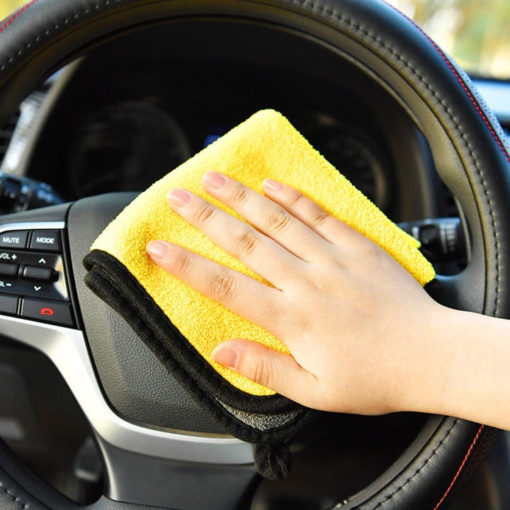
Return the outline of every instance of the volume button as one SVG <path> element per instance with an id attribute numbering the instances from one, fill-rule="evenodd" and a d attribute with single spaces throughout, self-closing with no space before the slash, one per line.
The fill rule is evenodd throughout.
<path id="1" fill-rule="evenodd" d="M 0 275 L 3 276 L 13 277 L 17 276 L 19 267 L 17 264 L 1 263 L 0 264 Z"/>

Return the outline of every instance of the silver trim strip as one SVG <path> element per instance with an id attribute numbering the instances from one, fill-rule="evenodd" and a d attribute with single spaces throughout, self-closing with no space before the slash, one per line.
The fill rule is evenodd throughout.
<path id="1" fill-rule="evenodd" d="M 0 335 L 12 339 L 39 350 L 50 358 L 62 375 L 97 434 L 106 442 L 118 448 L 131 452 L 154 457 L 192 462 L 219 464 L 253 464 L 252 448 L 249 444 L 230 437 L 215 437 L 198 434 L 194 435 L 145 427 L 128 422 L 117 415 L 108 405 L 99 386 L 89 355 L 83 333 L 78 330 L 12 317 L 0 315 Z M 15 230 L 52 229 L 61 229 L 65 227 L 64 222 L 31 222 L 0 225 L 0 233 Z"/>
<path id="2" fill-rule="evenodd" d="M 31 222 L 26 222 L 10 223 L 0 224 L 0 234 L 7 231 L 24 230 L 43 230 L 61 230 L 65 228 L 65 221 L 55 221 L 37 222 L 33 221 Z M 8 247 L 0 248 L 6 250 L 13 249 L 15 250 L 20 248 L 13 247 L 11 248 Z M 0 219 L 1 222 L 1 216 Z"/>

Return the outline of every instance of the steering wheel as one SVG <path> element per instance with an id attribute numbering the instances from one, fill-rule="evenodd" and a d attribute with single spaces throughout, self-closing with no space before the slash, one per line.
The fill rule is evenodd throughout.
<path id="1" fill-rule="evenodd" d="M 23 98 L 43 80 L 65 64 L 115 39 L 157 26 L 171 30 L 183 23 L 214 23 L 220 20 L 245 27 L 256 26 L 306 40 L 340 61 L 348 61 L 399 103 L 423 134 L 431 150 L 438 173 L 458 201 L 471 244 L 467 268 L 457 276 L 438 276 L 442 289 L 439 299 L 450 306 L 498 317 L 510 318 L 510 178 L 510 157 L 500 128 L 462 71 L 418 26 L 381 0 L 65 0 L 33 0 L 0 25 L 0 125 L 6 121 Z M 1 217 L 0 232 L 5 252 L 17 256 L 16 264 L 41 265 L 57 274 L 59 285 L 46 283 L 42 294 L 36 298 L 19 282 L 2 292 L 9 307 L 0 317 L 0 335 L 46 353 L 60 371 L 89 420 L 104 459 L 108 481 L 105 495 L 89 508 L 202 508 L 227 510 L 239 508 L 255 476 L 251 446 L 224 434 L 219 424 L 184 393 L 177 382 L 154 359 L 121 318 L 84 287 L 81 261 L 98 232 L 134 197 L 130 193 L 87 198 L 70 204 Z M 334 508 L 393 509 L 438 508 L 450 497 L 454 487 L 495 435 L 492 429 L 450 417 L 430 417 L 414 441 L 383 474 L 356 494 L 335 503 Z M 4 508 L 78 508 L 23 468 L 3 443 L 0 448 L 0 506 Z M 139 392 L 152 397 L 142 403 L 119 386 L 117 375 L 128 366 L 136 378 Z"/>

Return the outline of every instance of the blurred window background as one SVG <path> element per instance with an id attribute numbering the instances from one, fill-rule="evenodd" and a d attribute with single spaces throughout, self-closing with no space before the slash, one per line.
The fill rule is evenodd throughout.
<path id="1" fill-rule="evenodd" d="M 445 50 L 454 57 L 465 70 L 474 75 L 492 77 L 503 79 L 510 79 L 510 0 L 389 0 L 388 2 L 401 10 L 416 21 Z"/>
<path id="2" fill-rule="evenodd" d="M 21 6 L 26 3 L 26 0 L 0 0 L 0 18 L 4 18 L 9 14 L 20 7 Z"/>
<path id="3" fill-rule="evenodd" d="M 388 0 L 388 2 L 401 10 L 423 27 L 428 34 L 438 42 L 440 46 L 454 57 L 466 71 L 474 75 L 492 77 L 503 79 L 510 79 L 510 0 Z M 0 0 L 0 18 L 3 18 L 25 3 L 25 0 Z"/>

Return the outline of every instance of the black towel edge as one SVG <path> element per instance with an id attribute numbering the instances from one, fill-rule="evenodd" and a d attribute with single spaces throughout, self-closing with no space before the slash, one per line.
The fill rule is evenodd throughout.
<path id="1" fill-rule="evenodd" d="M 208 409 L 229 433 L 245 441 L 252 443 L 269 442 L 286 440 L 293 436 L 308 424 L 313 418 L 313 411 L 298 404 L 280 395 L 264 396 L 254 396 L 237 389 L 220 376 L 205 360 L 170 321 L 148 293 L 122 263 L 105 251 L 94 249 L 85 257 L 83 263 L 88 272 L 85 278 L 85 283 L 90 289 L 123 317 L 137 334 L 164 365 L 199 403 Z M 221 402 L 241 411 L 250 413 L 275 415 L 280 414 L 295 413 L 292 418 L 287 418 L 284 424 L 264 431 L 253 427 L 241 421 L 222 406 Z M 174 342 L 164 342 L 170 330 L 174 336 Z"/>

